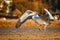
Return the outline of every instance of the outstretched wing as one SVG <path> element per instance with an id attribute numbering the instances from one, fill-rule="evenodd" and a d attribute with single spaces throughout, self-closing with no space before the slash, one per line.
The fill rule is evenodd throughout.
<path id="1" fill-rule="evenodd" d="M 54 18 L 50 12 L 46 9 L 44 9 L 44 10 L 49 17 L 49 18 L 54 20 Z"/>
<path id="2" fill-rule="evenodd" d="M 17 22 L 16 27 L 17 29 L 20 25 L 21 27 L 21 24 L 25 22 L 27 19 L 32 18 L 30 17 L 31 15 L 27 13 L 32 12 L 29 10 L 27 10 L 20 18 Z"/>
<path id="3" fill-rule="evenodd" d="M 28 14 L 26 13 L 24 14 L 23 14 L 17 22 L 16 24 L 16 28 L 19 28 L 17 27 L 21 26 L 22 23 L 28 18 Z"/>

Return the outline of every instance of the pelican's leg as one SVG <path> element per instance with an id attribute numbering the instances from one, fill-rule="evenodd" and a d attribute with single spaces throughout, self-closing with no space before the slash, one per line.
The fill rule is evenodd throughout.
<path id="1" fill-rule="evenodd" d="M 47 25 L 44 26 L 44 31 L 46 31 L 46 29 Z"/>
<path id="2" fill-rule="evenodd" d="M 50 23 L 46 23 L 44 27 L 44 31 L 46 31 L 49 24 Z"/>

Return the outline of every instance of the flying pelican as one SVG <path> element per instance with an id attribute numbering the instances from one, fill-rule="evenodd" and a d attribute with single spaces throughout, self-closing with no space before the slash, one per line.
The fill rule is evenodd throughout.
<path id="1" fill-rule="evenodd" d="M 32 17 L 30 18 L 37 21 L 37 23 L 42 24 L 48 25 L 47 24 L 44 20 L 40 19 L 42 18 L 38 15 L 38 12 L 32 11 L 31 10 L 27 10 L 20 18 L 17 22 L 16 27 L 17 29 L 20 25 L 21 26 L 22 23 L 24 23 L 24 21 L 30 17 Z"/>
<path id="2" fill-rule="evenodd" d="M 24 21 L 30 17 L 32 17 L 30 18 L 34 20 L 39 24 L 44 24 L 45 26 L 44 25 L 44 30 L 46 30 L 47 25 L 49 25 L 49 23 L 48 23 L 44 20 L 43 20 L 41 16 L 38 15 L 38 12 L 33 11 L 29 10 L 27 10 L 20 18 L 17 23 L 16 26 L 17 29 L 20 25 L 21 26 L 22 23 L 24 23 Z M 43 10 L 46 12 L 46 16 L 47 14 L 50 20 L 54 20 L 54 18 L 50 12 L 46 9 Z"/>

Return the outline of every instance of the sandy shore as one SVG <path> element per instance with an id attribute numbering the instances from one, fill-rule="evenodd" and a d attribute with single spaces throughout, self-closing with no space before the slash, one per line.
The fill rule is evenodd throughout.
<path id="1" fill-rule="evenodd" d="M 0 40 L 60 40 L 60 32 L 56 33 L 55 32 L 47 33 L 42 32 L 41 34 L 41 32 L 35 33 L 37 32 L 30 33 L 32 32 L 16 32 L 12 33 L 14 32 L 11 32 L 7 33 L 0 33 Z"/>

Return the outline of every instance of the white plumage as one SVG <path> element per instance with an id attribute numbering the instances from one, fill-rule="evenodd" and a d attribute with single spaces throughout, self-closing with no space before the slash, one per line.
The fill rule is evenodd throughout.
<path id="1" fill-rule="evenodd" d="M 44 9 L 44 10 L 49 17 L 49 19 L 54 20 L 54 18 L 50 12 L 46 9 Z"/>
<path id="2" fill-rule="evenodd" d="M 47 21 L 42 20 L 40 16 L 39 17 L 38 12 L 33 11 L 29 10 L 27 10 L 20 18 L 17 23 L 16 26 L 17 29 L 27 18 L 32 16 L 33 21 L 34 20 L 39 24 L 43 24 L 47 25 L 49 24 L 45 22 Z"/>

